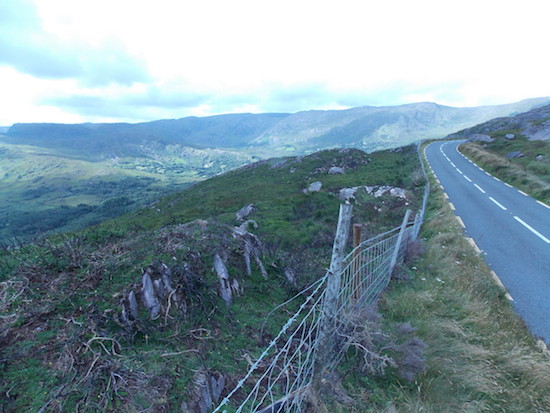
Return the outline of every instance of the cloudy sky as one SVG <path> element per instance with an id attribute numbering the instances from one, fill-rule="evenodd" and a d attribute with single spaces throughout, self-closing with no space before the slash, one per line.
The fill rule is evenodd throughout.
<path id="1" fill-rule="evenodd" d="M 5 0 L 0 0 L 0 127 L 19 122 L 53 122 L 142 121 L 235 112 L 294 112 L 302 110 L 344 108 L 363 105 L 394 105 L 420 101 L 430 101 L 453 106 L 467 106 L 507 103 L 531 97 L 550 96 L 550 62 L 548 24 L 550 1 L 546 0 L 357 0 Z"/>

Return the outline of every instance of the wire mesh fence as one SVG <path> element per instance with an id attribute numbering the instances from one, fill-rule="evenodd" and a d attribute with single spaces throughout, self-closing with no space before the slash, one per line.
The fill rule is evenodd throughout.
<path id="1" fill-rule="evenodd" d="M 408 247 L 417 237 L 423 221 L 430 187 L 426 184 L 421 210 L 416 215 L 413 221 L 409 223 L 408 212 L 401 226 L 362 242 L 340 261 L 338 274 L 328 272 L 304 292 L 309 292 L 297 312 L 291 317 L 237 385 L 222 401 L 212 413 L 237 413 L 242 412 L 261 413 L 300 412 L 320 371 L 335 369 L 347 349 L 347 343 L 338 337 L 338 332 L 354 312 L 374 304 L 382 292 L 389 284 L 394 266 L 403 261 Z M 335 283 L 337 287 L 334 297 L 330 285 Z M 349 233 L 349 228 L 343 230 Z"/>

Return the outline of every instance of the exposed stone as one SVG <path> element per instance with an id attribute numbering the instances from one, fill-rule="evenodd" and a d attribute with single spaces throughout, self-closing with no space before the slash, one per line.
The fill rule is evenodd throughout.
<path id="1" fill-rule="evenodd" d="M 220 294 L 222 298 L 228 307 L 232 304 L 232 285 L 230 282 L 228 270 L 219 254 L 215 254 L 214 259 L 214 269 L 218 276 L 220 283 Z"/>
<path id="2" fill-rule="evenodd" d="M 520 151 L 513 151 L 507 154 L 507 158 L 511 159 L 515 159 L 527 156 Z"/>
<path id="3" fill-rule="evenodd" d="M 248 223 L 252 222 L 254 224 L 254 228 L 258 227 L 257 223 L 252 220 L 248 220 L 239 227 L 235 227 L 233 231 L 233 235 L 235 238 L 239 238 L 243 241 L 244 247 L 243 257 L 245 261 L 245 266 L 247 275 L 250 276 L 252 272 L 251 265 L 251 257 L 253 257 L 258 266 L 263 277 L 267 279 L 268 275 L 267 272 L 260 258 L 260 254 L 262 249 L 262 245 L 260 241 L 256 236 L 245 229 Z"/>
<path id="4" fill-rule="evenodd" d="M 490 137 L 489 135 L 481 134 L 474 134 L 470 136 L 470 138 L 466 141 L 470 142 L 477 141 L 484 142 L 486 142 L 491 143 L 489 142 L 494 142 L 495 139 Z"/>
<path id="5" fill-rule="evenodd" d="M 154 319 L 158 318 L 160 310 L 160 303 L 155 293 L 154 287 L 151 278 L 149 269 L 143 273 L 142 280 L 142 291 L 143 301 L 151 314 L 151 318 Z"/>
<path id="6" fill-rule="evenodd" d="M 133 320 L 137 319 L 138 313 L 138 306 L 135 293 L 133 290 L 129 292 L 128 299 L 129 310 L 130 314 L 133 319 Z"/>
<path id="7" fill-rule="evenodd" d="M 225 386 L 225 379 L 220 373 L 210 374 L 203 370 L 198 370 L 193 378 L 193 388 L 189 396 L 188 400 L 183 402 L 181 406 L 181 411 L 185 413 L 209 413 L 215 406 L 218 402 Z"/>
<path id="8" fill-rule="evenodd" d="M 329 174 L 345 174 L 345 172 L 344 168 L 335 166 L 332 166 L 328 171 Z"/>
<path id="9" fill-rule="evenodd" d="M 402 188 L 390 186 L 359 186 L 361 187 L 344 188 L 340 190 L 339 195 L 340 200 L 348 200 L 355 199 L 355 195 L 359 189 L 364 189 L 368 194 L 373 196 L 377 198 L 384 195 L 388 195 L 396 197 L 403 199 L 407 199 L 406 191 Z"/>
<path id="10" fill-rule="evenodd" d="M 318 181 L 311 183 L 305 191 L 306 193 L 309 192 L 318 192 L 321 190 L 322 186 L 322 182 Z"/>
<path id="11" fill-rule="evenodd" d="M 538 155 L 534 158 L 538 161 L 543 161 L 545 158 L 545 156 L 541 154 Z"/>
<path id="12" fill-rule="evenodd" d="M 351 188 L 342 188 L 339 193 L 339 198 L 342 200 L 346 201 L 352 199 L 354 199 L 354 196 L 358 189 L 358 187 L 353 187 Z"/>
<path id="13" fill-rule="evenodd" d="M 294 270 L 291 268 L 286 268 L 284 271 L 285 276 L 290 283 L 294 286 L 296 286 L 297 285 L 296 280 L 296 276 Z"/>
<path id="14" fill-rule="evenodd" d="M 157 297 L 161 299 L 165 296 L 166 292 L 162 279 L 156 279 L 158 280 L 154 280 L 153 283 L 155 291 Z"/>
<path id="15" fill-rule="evenodd" d="M 516 139 L 515 138 L 515 134 L 506 134 L 505 137 L 505 139 L 510 140 Z"/>
<path id="16" fill-rule="evenodd" d="M 236 212 L 236 217 L 237 221 L 243 221 L 250 215 L 256 212 L 257 210 L 256 206 L 253 204 L 248 204 Z"/>

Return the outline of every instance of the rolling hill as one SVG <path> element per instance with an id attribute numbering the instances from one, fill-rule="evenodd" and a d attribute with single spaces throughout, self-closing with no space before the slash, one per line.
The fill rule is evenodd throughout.
<path id="1" fill-rule="evenodd" d="M 430 103 L 420 103 L 382 107 L 366 106 L 342 110 L 317 110 L 294 113 L 238 114 L 160 120 L 141 123 L 62 124 L 42 123 L 14 124 L 0 137 L 0 242 L 21 243 L 43 232 L 77 229 L 149 204 L 168 192 L 174 192 L 196 182 L 258 160 L 278 156 L 302 155 L 329 148 L 357 148 L 368 151 L 398 147 L 423 139 L 442 137 L 452 132 L 498 117 L 521 113 L 550 102 L 550 98 L 538 98 L 505 105 L 464 108 L 456 108 Z"/>

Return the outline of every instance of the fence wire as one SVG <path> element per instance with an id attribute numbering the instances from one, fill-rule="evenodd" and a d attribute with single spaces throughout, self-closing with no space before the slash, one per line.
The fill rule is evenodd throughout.
<path id="1" fill-rule="evenodd" d="M 238 413 L 242 412 L 265 413 L 300 412 L 308 395 L 308 391 L 312 383 L 321 327 L 325 321 L 325 303 L 327 278 L 332 275 L 328 273 L 306 290 L 313 290 L 305 299 L 299 309 L 287 322 L 252 366 L 246 375 L 222 401 L 212 413 Z M 414 220 L 363 242 L 344 258 L 341 273 L 341 282 L 337 298 L 337 307 L 335 313 L 336 325 L 342 325 L 356 310 L 374 305 L 382 292 L 389 284 L 394 265 L 403 261 L 410 242 L 416 240 L 423 221 L 429 193 L 429 186 L 422 161 L 423 172 L 426 179 L 426 185 L 421 209 Z M 323 360 L 325 369 L 334 369 L 347 349 L 345 342 L 337 339 L 337 331 L 334 327 L 328 334 L 328 340 L 330 344 Z"/>

